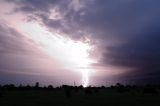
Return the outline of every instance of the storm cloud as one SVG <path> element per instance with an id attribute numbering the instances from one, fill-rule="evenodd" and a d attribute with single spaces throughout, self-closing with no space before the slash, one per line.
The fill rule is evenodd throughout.
<path id="1" fill-rule="evenodd" d="M 124 76 L 131 76 L 135 79 L 141 77 L 142 81 L 144 79 L 148 81 L 150 77 L 154 77 L 160 81 L 160 46 L 159 48 L 160 42 L 159 43 L 160 37 L 160 6 L 159 8 L 160 1 L 154 0 L 125 0 L 121 1 L 117 0 L 7 0 L 8 2 L 17 4 L 13 11 L 16 13 L 21 12 L 26 15 L 27 18 L 32 20 L 33 19 L 38 21 L 51 30 L 62 34 L 75 40 L 84 40 L 88 38 L 91 39 L 92 43 L 95 47 L 95 49 L 92 54 L 95 55 L 99 55 L 98 61 L 97 65 L 101 66 L 110 65 L 122 68 L 129 68 L 133 71 L 130 71 L 124 74 Z M 146 76 L 145 78 L 141 76 Z"/>

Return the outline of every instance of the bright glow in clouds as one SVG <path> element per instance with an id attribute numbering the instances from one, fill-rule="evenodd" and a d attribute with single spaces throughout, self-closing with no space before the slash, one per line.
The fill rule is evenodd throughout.
<path id="1" fill-rule="evenodd" d="M 37 44 L 39 45 L 39 48 L 54 59 L 55 59 L 61 64 L 62 64 L 65 69 L 79 71 L 82 73 L 82 79 L 84 88 L 85 87 L 88 85 L 89 75 L 91 71 L 88 69 L 90 69 L 90 65 L 95 62 L 93 59 L 89 58 L 89 51 L 93 48 L 88 44 L 90 43 L 84 43 L 80 41 L 74 41 L 68 38 L 61 36 L 56 33 L 53 34 L 43 27 L 37 24 L 33 23 L 22 23 L 24 24 L 20 24 L 18 27 L 25 35 L 31 39 Z"/>

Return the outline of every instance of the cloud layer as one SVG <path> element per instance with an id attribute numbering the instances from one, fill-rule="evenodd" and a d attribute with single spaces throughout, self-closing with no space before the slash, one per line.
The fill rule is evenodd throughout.
<path id="1" fill-rule="evenodd" d="M 159 49 L 160 41 L 159 43 L 160 35 L 160 17 L 159 12 L 160 8 L 159 6 L 160 2 L 156 0 L 125 0 L 121 1 L 115 0 L 78 0 L 7 0 L 7 2 L 16 4 L 16 8 L 13 9 L 14 13 L 20 12 L 26 15 L 27 19 L 31 21 L 37 21 L 42 24 L 53 32 L 57 32 L 62 34 L 75 40 L 79 40 L 86 41 L 86 39 L 91 39 L 91 44 L 95 46 L 95 49 L 92 54 L 95 58 L 97 57 L 98 62 L 96 66 L 101 66 L 105 67 L 109 65 L 113 67 L 128 68 L 132 70 L 122 75 L 124 79 L 124 77 L 128 78 L 125 80 L 131 81 L 128 79 L 135 80 L 139 79 L 145 81 L 153 81 L 154 78 L 160 81 L 160 77 L 157 75 L 160 75 L 160 47 Z M 0 42 L 1 43 L 8 42 L 4 40 Z M 11 48 L 6 50 L 12 50 Z M 6 33 L 2 31 L 1 33 Z M 128 76 L 133 77 L 129 78 Z M 2 38 L 5 39 L 5 37 Z"/>

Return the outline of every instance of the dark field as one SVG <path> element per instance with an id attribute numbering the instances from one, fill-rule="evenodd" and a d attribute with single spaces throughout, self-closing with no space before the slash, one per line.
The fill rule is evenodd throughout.
<path id="1" fill-rule="evenodd" d="M 109 88 L 102 87 L 94 88 L 96 87 L 92 87 L 84 88 L 80 87 L 62 86 L 64 87 L 56 88 L 51 88 L 53 87 L 47 88 L 39 88 L 41 87 L 33 88 L 4 88 L 0 90 L 0 106 L 117 106 L 160 106 L 160 89 L 157 87 L 133 87 L 107 87 Z"/>

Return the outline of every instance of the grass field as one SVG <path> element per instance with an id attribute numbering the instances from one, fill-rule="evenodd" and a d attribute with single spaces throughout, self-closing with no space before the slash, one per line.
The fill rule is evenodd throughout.
<path id="1" fill-rule="evenodd" d="M 63 90 L 6 90 L 0 91 L 1 95 L 0 100 L 0 106 L 117 106 L 160 106 L 160 95 L 158 94 L 145 94 L 141 92 L 138 92 L 134 90 L 132 90 L 125 92 L 118 92 L 112 89 L 98 89 L 98 91 L 87 94 L 82 90 L 77 91 L 73 90 L 70 93 L 70 97 L 66 96 L 66 94 L 65 90 L 61 89 Z"/>

